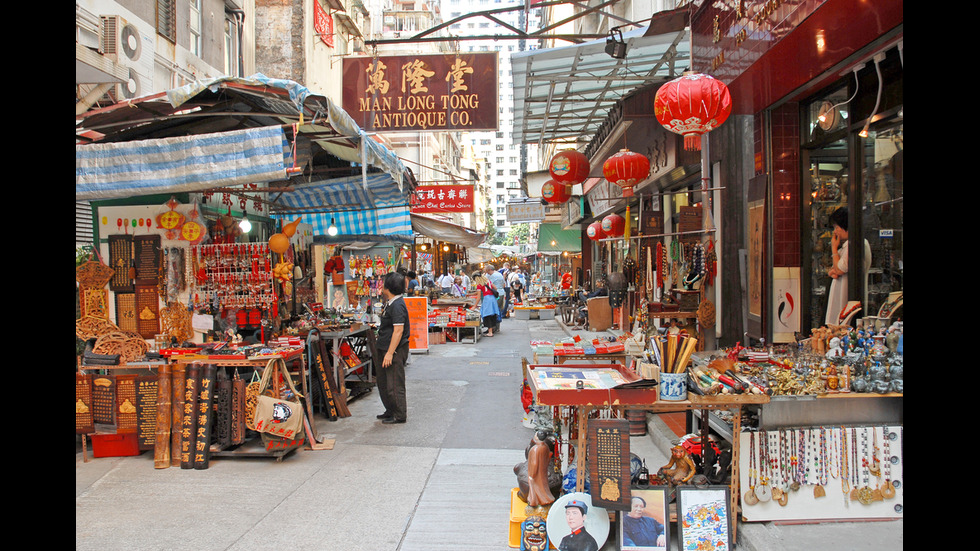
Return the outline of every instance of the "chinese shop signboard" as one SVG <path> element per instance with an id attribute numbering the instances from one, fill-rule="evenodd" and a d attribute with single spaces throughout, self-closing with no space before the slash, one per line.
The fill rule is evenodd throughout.
<path id="1" fill-rule="evenodd" d="M 469 213 L 474 212 L 474 185 L 429 185 L 417 187 L 412 197 L 411 208 L 412 213 L 435 213 L 446 212 Z"/>
<path id="2" fill-rule="evenodd" d="M 472 130 L 496 130 L 498 126 L 498 61 L 496 52 L 490 53 L 382 56 L 345 58 L 343 64 L 343 107 L 366 132 Z"/>

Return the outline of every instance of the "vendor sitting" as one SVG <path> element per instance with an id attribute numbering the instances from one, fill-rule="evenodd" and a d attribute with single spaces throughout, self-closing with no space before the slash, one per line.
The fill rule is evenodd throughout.
<path id="1" fill-rule="evenodd" d="M 450 289 L 450 294 L 454 297 L 465 297 L 466 293 L 466 289 L 463 287 L 462 280 L 461 276 L 455 276 L 453 284 Z"/>
<path id="2" fill-rule="evenodd" d="M 602 279 L 597 279 L 595 282 L 595 289 L 587 294 L 579 290 L 578 297 L 581 303 L 575 322 L 576 328 L 580 325 L 584 327 L 587 323 L 588 319 L 588 311 L 587 300 L 593 298 L 607 296 L 609 295 L 608 289 L 606 288 Z"/>

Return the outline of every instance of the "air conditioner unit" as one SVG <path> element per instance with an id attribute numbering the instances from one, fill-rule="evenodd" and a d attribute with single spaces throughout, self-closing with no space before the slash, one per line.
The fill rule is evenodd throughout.
<path id="1" fill-rule="evenodd" d="M 101 15 L 100 20 L 100 52 L 128 70 L 128 82 L 116 85 L 114 92 L 115 99 L 128 99 L 151 93 L 153 69 L 153 30 L 141 29 L 135 24 L 118 15 Z"/>

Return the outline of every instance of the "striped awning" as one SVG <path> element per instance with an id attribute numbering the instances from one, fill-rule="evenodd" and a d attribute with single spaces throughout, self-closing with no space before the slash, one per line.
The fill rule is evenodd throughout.
<path id="1" fill-rule="evenodd" d="M 230 186 L 285 179 L 286 175 L 284 149 L 289 150 L 282 127 L 274 126 L 236 131 L 124 142 L 76 145 L 76 200 L 108 199 L 160 193 L 193 192 L 221 186 Z"/>
<path id="2" fill-rule="evenodd" d="M 303 223 L 313 226 L 314 241 L 326 242 L 355 239 L 362 240 L 388 240 L 412 242 L 412 224 L 410 216 L 408 194 L 399 189 L 398 183 L 387 173 L 372 173 L 363 177 L 359 176 L 332 179 L 312 183 L 282 194 L 274 199 L 275 217 L 290 221 L 301 216 Z M 332 222 L 338 229 L 337 239 L 331 239 L 327 231 Z"/>

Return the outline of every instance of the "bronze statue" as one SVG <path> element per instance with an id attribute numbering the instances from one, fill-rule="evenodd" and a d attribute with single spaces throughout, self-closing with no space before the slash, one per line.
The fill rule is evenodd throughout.
<path id="1" fill-rule="evenodd" d="M 539 430 L 534 433 L 531 441 L 525 451 L 526 461 L 518 464 L 514 467 L 514 471 L 517 476 L 519 485 L 518 496 L 528 503 L 529 508 L 547 507 L 556 500 L 555 495 L 559 495 L 561 490 L 562 476 L 552 467 L 552 458 L 554 453 L 555 439 L 554 435 L 545 430 Z"/>
<path id="2" fill-rule="evenodd" d="M 681 444 L 677 444 L 672 447 L 671 453 L 671 457 L 667 465 L 661 467 L 658 473 L 669 485 L 687 484 L 696 473 L 696 468 L 694 463 L 686 449 Z"/>

